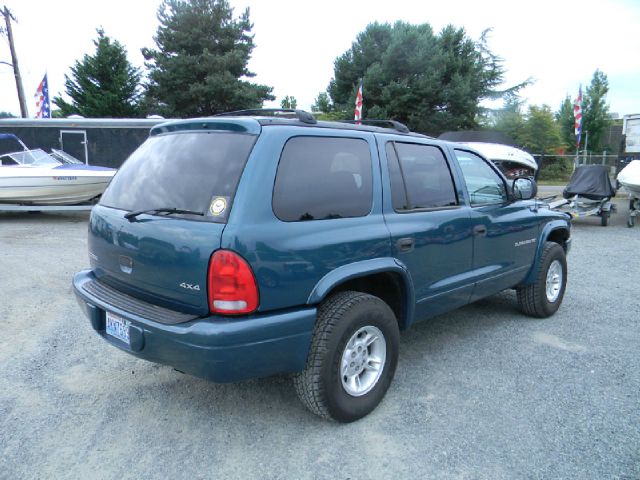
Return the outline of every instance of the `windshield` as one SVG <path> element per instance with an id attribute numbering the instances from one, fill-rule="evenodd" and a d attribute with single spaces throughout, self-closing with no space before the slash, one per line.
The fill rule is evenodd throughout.
<path id="1" fill-rule="evenodd" d="M 211 221 L 226 222 L 230 204 L 245 163 L 257 136 L 247 134 L 211 132 L 180 132 L 151 137 L 130 156 L 117 173 L 99 202 L 106 206 L 131 211 L 170 208 L 200 212 L 208 212 L 206 218 Z M 188 217 L 198 219 L 203 217 Z"/>
<path id="2" fill-rule="evenodd" d="M 61 162 L 51 156 L 41 149 L 35 149 L 33 150 L 17 152 L 7 154 L 6 155 L 21 165 L 44 166 L 54 166 L 61 165 Z"/>
<path id="3" fill-rule="evenodd" d="M 60 150 L 55 149 L 51 149 L 51 155 L 57 160 L 65 164 L 79 164 L 83 165 L 85 163 L 65 152 Z"/>

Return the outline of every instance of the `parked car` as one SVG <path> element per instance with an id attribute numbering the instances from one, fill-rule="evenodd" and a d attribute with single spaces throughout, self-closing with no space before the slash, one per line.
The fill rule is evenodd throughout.
<path id="1" fill-rule="evenodd" d="M 91 268 L 76 274 L 72 282 L 81 305 L 95 331 L 113 345 L 137 357 L 172 366 L 181 371 L 218 382 L 291 373 L 299 398 L 313 413 L 345 423 L 365 416 L 380 403 L 391 383 L 399 356 L 399 330 L 509 288 L 516 288 L 519 308 L 527 315 L 550 317 L 562 303 L 567 277 L 566 255 L 570 246 L 570 222 L 566 214 L 551 211 L 535 198 L 535 181 L 529 178 L 508 181 L 492 163 L 470 148 L 412 133 L 396 121 L 369 125 L 319 121 L 304 111 L 289 112 L 294 118 L 274 117 L 272 111 L 248 111 L 226 116 L 168 122 L 153 128 L 148 139 L 123 165 L 90 215 L 88 248 Z"/>

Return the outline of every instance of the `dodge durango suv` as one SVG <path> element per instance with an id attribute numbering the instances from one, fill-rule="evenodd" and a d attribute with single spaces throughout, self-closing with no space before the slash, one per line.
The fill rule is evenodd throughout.
<path id="1" fill-rule="evenodd" d="M 73 286 L 81 306 L 95 332 L 116 347 L 138 357 L 219 383 L 278 374 L 291 374 L 299 397 L 313 413 L 342 422 L 354 421 L 368 414 L 379 404 L 391 383 L 399 356 L 399 333 L 413 324 L 507 289 L 516 289 L 520 311 L 536 317 L 549 317 L 561 306 L 567 279 L 566 255 L 570 246 L 570 223 L 566 214 L 552 211 L 535 199 L 536 185 L 530 177 L 507 180 L 493 164 L 471 148 L 410 132 L 404 125 L 390 121 L 370 121 L 363 124 L 319 121 L 304 111 L 277 112 L 258 110 L 164 123 L 153 128 L 148 139 L 124 163 L 90 214 L 88 241 L 90 268 L 74 275 Z"/>

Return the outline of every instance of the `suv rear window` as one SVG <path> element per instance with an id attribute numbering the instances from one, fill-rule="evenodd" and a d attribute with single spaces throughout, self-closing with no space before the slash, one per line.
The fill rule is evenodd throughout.
<path id="1" fill-rule="evenodd" d="M 372 165 L 368 143 L 362 139 L 323 137 L 294 137 L 287 142 L 282 153 L 277 172 L 273 195 L 273 210 L 277 217 L 284 221 L 302 221 L 365 216 L 370 212 L 372 205 Z"/>
<path id="2" fill-rule="evenodd" d="M 224 198 L 224 205 L 229 205 L 234 194 L 244 166 L 257 137 L 253 135 L 233 133 L 203 132 L 175 133 L 151 137 L 130 156 L 117 173 L 103 195 L 100 203 L 106 206 L 130 211 L 135 210 L 162 208 L 174 208 L 208 213 L 208 220 L 224 221 L 228 213 L 228 207 L 214 217 L 209 210 L 213 199 Z"/>

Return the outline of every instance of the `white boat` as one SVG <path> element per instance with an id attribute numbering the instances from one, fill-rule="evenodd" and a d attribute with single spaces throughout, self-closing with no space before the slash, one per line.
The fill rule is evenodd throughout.
<path id="1" fill-rule="evenodd" d="M 514 178 L 522 176 L 529 177 L 534 177 L 538 167 L 537 163 L 532 155 L 523 150 L 503 144 L 478 142 L 460 142 L 471 147 L 493 162 L 503 173 L 508 178 Z"/>
<path id="2" fill-rule="evenodd" d="M 627 224 L 630 228 L 634 226 L 636 217 L 640 214 L 640 160 L 633 160 L 618 173 L 617 180 L 619 185 L 623 186 L 629 195 L 629 214 Z"/>
<path id="3" fill-rule="evenodd" d="M 620 185 L 622 185 L 629 194 L 634 197 L 640 198 L 640 160 L 633 160 L 619 172 L 617 179 Z"/>
<path id="4" fill-rule="evenodd" d="M 110 168 L 86 165 L 64 152 L 57 150 L 47 153 L 41 149 L 27 149 L 15 136 L 1 133 L 0 138 L 12 138 L 21 144 L 25 150 L 0 155 L 0 203 L 7 204 L 34 205 L 73 205 L 92 201 L 102 194 L 116 171 Z"/>

